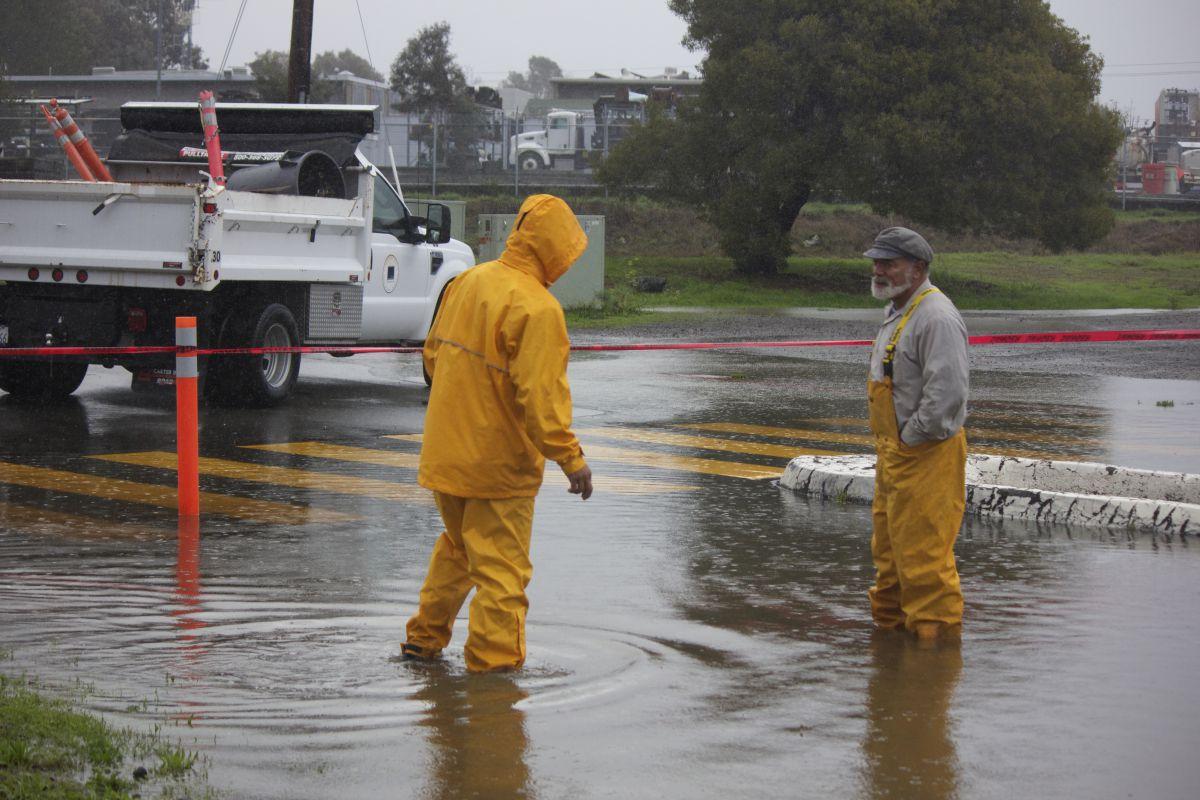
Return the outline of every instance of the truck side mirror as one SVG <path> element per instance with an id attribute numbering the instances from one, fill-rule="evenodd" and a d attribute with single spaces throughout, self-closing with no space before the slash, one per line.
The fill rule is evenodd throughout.
<path id="1" fill-rule="evenodd" d="M 441 244 L 451 241 L 451 218 L 449 208 L 443 204 L 429 203 L 427 210 L 426 241 L 432 244 Z"/>

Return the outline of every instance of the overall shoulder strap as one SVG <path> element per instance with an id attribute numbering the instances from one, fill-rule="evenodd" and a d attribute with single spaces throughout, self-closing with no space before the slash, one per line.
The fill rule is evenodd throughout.
<path id="1" fill-rule="evenodd" d="M 912 315 L 920 304 L 928 295 L 941 291 L 936 287 L 932 287 L 919 294 L 905 312 L 899 321 L 886 347 L 882 363 L 885 376 L 890 378 L 893 374 L 893 363 L 896 347 L 902 333 Z"/>

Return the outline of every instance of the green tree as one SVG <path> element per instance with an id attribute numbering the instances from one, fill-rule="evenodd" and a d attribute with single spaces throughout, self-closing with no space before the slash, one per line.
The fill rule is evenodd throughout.
<path id="1" fill-rule="evenodd" d="M 88 74 L 93 66 L 113 66 L 120 70 L 155 69 L 159 0 L 9 0 L 4 5 L 3 22 L 0 26 L 0 70 L 9 74 Z M 163 67 L 182 66 L 206 69 L 207 63 L 199 47 L 187 48 L 186 31 L 194 0 L 163 0 L 162 35 Z"/>
<path id="2" fill-rule="evenodd" d="M 563 74 L 561 69 L 557 63 L 551 59 L 543 56 L 534 55 L 529 58 L 527 73 L 512 71 L 504 81 L 504 85 L 528 91 L 538 98 L 549 97 L 552 86 L 550 80 Z"/>
<path id="3" fill-rule="evenodd" d="M 467 86 L 464 72 L 449 49 L 450 25 L 442 22 L 422 28 L 409 41 L 391 65 L 391 88 L 402 97 L 396 108 L 402 111 L 417 112 L 422 121 L 409 132 L 423 147 L 422 159 L 431 158 L 436 153 L 438 162 L 454 165 L 466 163 L 475 158 L 475 146 L 487 129 Z"/>
<path id="4" fill-rule="evenodd" d="M 325 77 L 331 77 L 343 71 L 349 71 L 358 77 L 382 82 L 384 78 L 367 60 L 349 49 L 345 49 L 339 52 L 329 51 L 316 55 L 312 63 L 312 72 L 314 76 Z"/>
<path id="5" fill-rule="evenodd" d="M 601 179 L 614 186 L 654 183 L 701 210 L 721 231 L 720 245 L 742 272 L 776 272 L 791 251 L 790 229 L 811 195 L 841 193 L 870 203 L 876 210 L 944 228 L 1035 237 L 1053 249 L 1084 246 L 1102 237 L 1113 223 L 1106 201 L 1108 163 L 1121 135 L 1113 113 L 1095 102 L 1102 62 L 1079 34 L 1053 15 L 1042 0 L 801 0 L 670 0 L 671 8 L 688 22 L 688 45 L 705 51 L 703 91 L 673 118 L 660 114 L 615 149 L 601 171 Z"/>
<path id="6" fill-rule="evenodd" d="M 448 23 L 442 22 L 422 28 L 410 39 L 391 65 L 391 88 L 402 97 L 398 110 L 420 112 L 461 110 L 468 103 L 465 74 L 449 50 L 450 27 Z"/>
<path id="7" fill-rule="evenodd" d="M 382 81 L 384 77 L 372 68 L 368 61 L 348 49 L 339 52 L 329 51 L 316 55 L 311 66 L 312 83 L 310 93 L 310 103 L 327 103 L 336 100 L 336 86 L 332 78 L 342 71 L 348 71 L 359 77 Z M 279 50 L 268 50 L 256 54 L 254 59 L 247 64 L 255 79 L 255 91 L 263 102 L 287 102 L 289 54 Z"/>
<path id="8" fill-rule="evenodd" d="M 246 64 L 255 80 L 255 90 L 262 102 L 288 102 L 288 81 L 289 59 L 288 53 L 276 50 L 268 50 L 254 54 L 255 58 Z M 316 94 L 316 85 L 311 91 Z"/>

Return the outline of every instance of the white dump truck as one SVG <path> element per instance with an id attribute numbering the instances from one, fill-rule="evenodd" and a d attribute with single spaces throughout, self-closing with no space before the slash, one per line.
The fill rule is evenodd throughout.
<path id="1" fill-rule="evenodd" d="M 107 161 L 115 182 L 0 180 L 0 347 L 135 347 L 173 344 L 175 316 L 196 316 L 201 348 L 373 345 L 414 345 L 423 342 L 447 284 L 475 263 L 469 247 L 449 237 L 449 210 L 432 203 L 424 217 L 416 217 L 382 174 L 357 153 L 357 144 L 374 130 L 375 107 L 217 104 L 229 175 L 226 187 L 207 180 L 198 107 L 180 103 L 132 103 L 122 107 L 123 134 L 112 144 Z M 169 376 L 174 357 L 127 354 L 11 358 L 0 355 L 0 389 L 14 395 L 51 398 L 69 395 L 81 384 L 89 363 L 129 368 L 135 387 Z M 299 353 L 202 357 L 201 372 L 206 396 L 230 404 L 273 405 L 287 397 L 300 371 Z"/>

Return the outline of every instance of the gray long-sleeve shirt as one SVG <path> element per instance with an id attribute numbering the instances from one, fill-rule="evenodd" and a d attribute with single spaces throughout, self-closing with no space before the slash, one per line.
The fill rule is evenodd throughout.
<path id="1" fill-rule="evenodd" d="M 893 395 L 900 437 L 905 444 L 914 445 L 927 441 L 947 439 L 958 431 L 965 421 L 969 382 L 966 327 L 956 307 L 943 293 L 936 292 L 926 297 L 910 318 L 898 342 L 893 362 Z M 892 334 L 904 312 L 931 284 L 928 278 L 913 294 L 905 306 L 898 309 L 891 304 L 886 308 L 884 322 L 875 339 L 870 362 L 870 380 L 881 381 L 884 377 L 882 361 Z"/>

